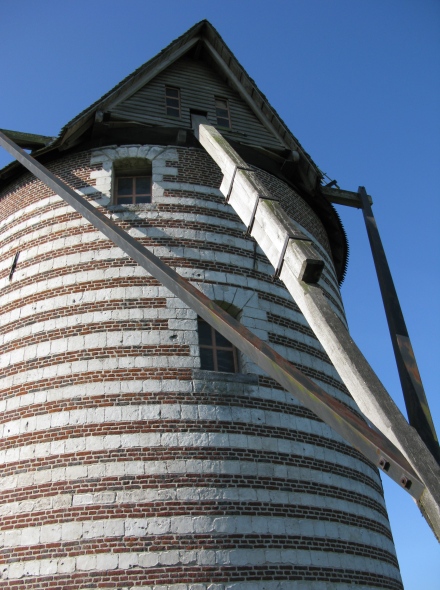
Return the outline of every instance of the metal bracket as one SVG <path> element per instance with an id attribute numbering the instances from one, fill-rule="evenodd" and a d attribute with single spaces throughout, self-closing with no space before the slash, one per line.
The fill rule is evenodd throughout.
<path id="1" fill-rule="evenodd" d="M 256 214 L 259 204 L 261 200 L 269 200 L 277 202 L 279 202 L 279 198 L 268 195 L 258 193 L 251 216 L 248 227 L 245 233 L 246 236 L 249 236 L 251 233 L 255 219 Z"/>
<path id="2" fill-rule="evenodd" d="M 280 256 L 275 272 L 272 277 L 272 281 L 275 281 L 280 275 L 284 261 L 284 259 L 289 241 L 292 240 L 308 241 L 311 242 L 311 239 L 299 232 L 294 234 L 290 233 L 286 235 L 283 246 L 280 253 Z"/>
<path id="3" fill-rule="evenodd" d="M 275 281 L 280 275 L 284 261 L 284 257 L 286 252 L 289 240 L 292 239 L 292 235 L 287 234 L 285 238 L 283 246 L 281 250 L 280 257 L 277 266 L 273 275 L 272 280 Z"/>
<path id="4" fill-rule="evenodd" d="M 14 257 L 14 259 L 11 266 L 9 276 L 9 281 L 11 281 L 17 265 L 20 252 L 21 251 L 17 251 Z"/>
<path id="5" fill-rule="evenodd" d="M 247 167 L 241 166 L 236 166 L 233 173 L 227 195 L 226 196 L 226 203 L 228 203 L 231 195 L 235 178 L 237 171 L 237 170 L 241 170 L 245 171 L 256 172 L 252 169 Z"/>

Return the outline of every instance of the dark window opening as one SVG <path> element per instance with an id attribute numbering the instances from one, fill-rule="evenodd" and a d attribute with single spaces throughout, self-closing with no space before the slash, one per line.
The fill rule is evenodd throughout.
<path id="1" fill-rule="evenodd" d="M 165 87 L 166 107 L 166 114 L 173 117 L 180 118 L 181 117 L 180 94 L 180 89 L 172 87 Z"/>
<path id="2" fill-rule="evenodd" d="M 216 97 L 215 100 L 216 113 L 217 123 L 220 126 L 229 128 L 231 127 L 231 123 L 229 107 L 228 100 L 226 99 Z"/>
<path id="3" fill-rule="evenodd" d="M 198 330 L 201 364 L 201 369 L 221 372 L 238 373 L 238 359 L 237 350 L 233 345 L 206 322 L 202 319 L 198 317 Z"/>
<path id="4" fill-rule="evenodd" d="M 196 109 L 190 109 L 190 115 L 197 115 L 202 116 L 207 118 L 208 116 L 208 111 L 204 110 Z"/>

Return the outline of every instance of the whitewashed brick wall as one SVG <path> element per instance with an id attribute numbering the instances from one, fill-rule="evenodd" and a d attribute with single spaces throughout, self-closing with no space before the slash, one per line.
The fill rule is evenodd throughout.
<path id="1" fill-rule="evenodd" d="M 0 201 L 0 562 L 0 574 L 5 590 L 115 588 L 130 590 L 271 590 L 374 588 L 402 588 L 377 470 L 245 357 L 240 358 L 241 375 L 201 371 L 195 314 L 35 180 Z M 74 187 L 210 297 L 241 309 L 240 321 L 355 412 L 358 411 L 320 345 L 282 284 L 270 280 L 274 269 L 244 233 L 244 228 L 218 191 L 219 172 L 202 150 L 159 146 L 112 146 L 69 157 L 55 165 L 74 171 L 80 167 L 83 181 Z M 111 207 L 113 162 L 125 157 L 150 158 L 153 171 L 153 203 L 136 207 Z M 326 244 L 317 244 L 327 263 L 321 287 L 328 292 L 340 317 L 344 320 L 337 282 Z M 21 253 L 11 282 L 7 276 L 16 250 Z M 195 183 L 195 165 L 201 168 L 200 184 Z M 316 242 L 312 228 L 303 231 Z"/>

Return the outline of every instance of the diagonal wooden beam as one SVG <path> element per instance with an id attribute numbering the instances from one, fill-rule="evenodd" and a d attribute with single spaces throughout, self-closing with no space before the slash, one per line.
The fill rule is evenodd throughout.
<path id="1" fill-rule="evenodd" d="M 315 265 L 320 258 L 310 244 L 300 240 L 291 240 L 285 249 L 283 238 L 288 234 L 292 222 L 282 210 L 278 203 L 262 200 L 253 217 L 251 234 L 276 269 L 281 257 L 284 261 L 279 275 L 312 329 L 326 351 L 336 369 L 362 412 L 407 458 L 426 486 L 421 505 L 431 527 L 440 541 L 440 469 L 435 459 L 417 433 L 408 423 L 351 337 L 347 329 L 334 311 L 315 280 L 308 280 L 302 271 L 310 257 Z M 264 190 L 255 173 L 246 170 L 246 164 L 228 142 L 204 117 L 193 115 L 193 130 L 198 140 L 222 170 L 224 177 L 220 190 L 229 197 L 229 202 L 244 223 L 248 228 L 256 198 Z"/>

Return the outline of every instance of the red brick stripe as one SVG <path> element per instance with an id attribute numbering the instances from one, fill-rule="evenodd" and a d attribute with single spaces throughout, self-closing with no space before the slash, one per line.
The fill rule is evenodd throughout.
<path id="1" fill-rule="evenodd" d="M 104 578 L 104 583 L 113 588 L 161 584 L 172 584 L 178 580 L 180 584 L 210 583 L 232 583 L 280 580 L 317 582 L 344 583 L 348 586 L 359 585 L 367 585 L 371 587 L 388 590 L 404 590 L 400 580 L 379 574 L 346 569 L 317 566 L 281 565 L 272 564 L 259 566 L 203 566 L 191 565 L 183 566 L 179 565 L 145 568 L 132 568 L 128 570 L 107 570 L 103 572 L 88 572 L 32 577 L 16 580 L 3 580 L 3 586 L 4 590 L 41 590 L 42 586 L 53 590 L 79 590 L 83 588 L 89 588 L 93 579 L 100 580 Z"/>
<path id="2" fill-rule="evenodd" d="M 117 310 L 147 308 L 166 308 L 166 298 L 144 298 L 140 297 L 135 299 L 104 299 L 86 303 L 80 303 L 73 305 L 62 307 L 57 307 L 47 311 L 33 314 L 23 318 L 16 319 L 9 323 L 0 326 L 0 335 L 8 333 L 13 330 L 17 330 L 23 327 L 33 325 L 37 323 L 64 317 L 75 316 L 83 314 Z M 19 306 L 23 306 L 22 301 Z M 145 320 L 138 320 L 141 322 Z"/>
<path id="3" fill-rule="evenodd" d="M 162 380 L 172 379 L 187 380 L 192 380 L 192 369 L 188 368 L 156 367 L 147 367 L 143 368 L 132 367 L 98 371 L 94 371 L 75 373 L 68 376 L 62 376 L 23 383 L 0 391 L 0 399 L 5 399 L 29 393 L 73 385 L 79 385 L 85 383 L 108 382 L 149 379 Z"/>

